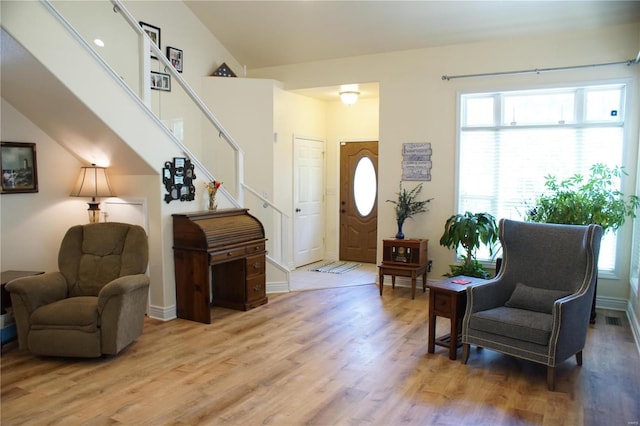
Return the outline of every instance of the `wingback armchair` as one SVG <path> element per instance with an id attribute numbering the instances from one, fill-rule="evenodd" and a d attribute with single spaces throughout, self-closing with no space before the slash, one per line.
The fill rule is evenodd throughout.
<path id="1" fill-rule="evenodd" d="M 136 225 L 112 222 L 73 226 L 67 231 L 60 246 L 58 257 L 58 271 L 11 281 L 5 286 L 11 295 L 20 349 L 27 349 L 34 354 L 54 356 L 99 357 L 104 354 L 115 355 L 137 338 L 142 332 L 148 297 L 149 279 L 146 273 L 148 262 L 148 240 L 144 229 Z"/>
<path id="2" fill-rule="evenodd" d="M 502 219 L 499 223 L 499 237 L 502 244 L 503 256 L 501 269 L 496 277 L 481 285 L 467 288 L 467 306 L 463 320 L 462 335 L 463 351 L 462 362 L 467 364 L 470 353 L 470 345 L 491 349 L 505 354 L 547 365 L 547 385 L 550 390 L 555 389 L 555 366 L 574 355 L 578 365 L 582 365 L 582 351 L 585 345 L 597 272 L 597 264 L 602 232 L 602 227 L 595 225 L 584 226 L 529 223 Z"/>

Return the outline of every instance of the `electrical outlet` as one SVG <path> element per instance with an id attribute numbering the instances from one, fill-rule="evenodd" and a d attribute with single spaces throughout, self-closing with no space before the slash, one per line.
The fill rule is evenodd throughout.
<path id="1" fill-rule="evenodd" d="M 428 262 L 428 272 L 431 272 L 433 264 L 433 262 L 434 261 L 430 260 Z"/>

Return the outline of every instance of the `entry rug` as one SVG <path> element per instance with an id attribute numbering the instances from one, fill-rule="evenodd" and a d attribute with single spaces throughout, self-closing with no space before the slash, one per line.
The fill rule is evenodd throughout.
<path id="1" fill-rule="evenodd" d="M 338 274 L 342 274 L 346 272 L 350 271 L 359 267 L 360 265 L 359 263 L 347 262 L 337 262 L 329 262 L 318 266 L 314 268 L 310 269 L 310 271 L 324 272 Z"/>

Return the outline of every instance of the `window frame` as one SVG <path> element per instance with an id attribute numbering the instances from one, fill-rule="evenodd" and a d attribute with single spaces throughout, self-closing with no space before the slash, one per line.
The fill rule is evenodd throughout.
<path id="1" fill-rule="evenodd" d="M 630 78 L 617 79 L 577 82 L 559 84 L 505 87 L 486 90 L 481 88 L 458 91 L 456 95 L 456 143 L 455 166 L 455 199 L 454 203 L 456 212 L 460 212 L 461 200 L 461 146 L 462 134 L 465 129 L 481 130 L 481 129 L 493 131 L 510 128 L 509 123 L 502 123 L 502 97 L 506 94 L 515 94 L 535 91 L 548 92 L 605 86 L 618 85 L 623 86 L 620 107 L 622 111 L 619 121 L 603 122 L 604 126 L 620 127 L 622 131 L 622 157 L 619 164 L 629 171 L 630 165 L 627 159 L 632 158 L 629 154 L 632 149 L 630 140 L 628 107 L 629 108 L 633 84 Z M 480 96 L 492 96 L 498 100 L 493 106 L 493 126 L 462 126 L 465 117 L 464 96 Z M 615 280 L 620 279 L 623 244 L 626 239 L 624 234 L 620 234 L 623 228 L 619 229 L 615 241 L 616 252 L 613 269 L 598 270 L 599 278 Z M 586 104 L 583 96 L 575 105 L 585 108 L 578 114 L 583 119 L 579 122 L 566 123 L 570 127 L 581 127 L 586 119 Z M 516 126 L 520 128 L 542 128 L 546 127 L 559 128 L 557 124 L 545 125 L 547 124 L 527 125 Z M 623 178 L 621 184 L 621 192 L 629 194 L 630 179 Z M 495 267 L 495 259 L 499 254 L 492 259 L 478 259 L 485 267 Z M 640 152 L 638 152 L 637 161 L 634 168 L 638 168 L 638 185 L 640 185 Z M 460 259 L 459 254 L 455 254 L 458 259 Z M 579 93 L 585 94 L 585 90 Z M 640 220 L 640 216 L 635 220 Z"/>

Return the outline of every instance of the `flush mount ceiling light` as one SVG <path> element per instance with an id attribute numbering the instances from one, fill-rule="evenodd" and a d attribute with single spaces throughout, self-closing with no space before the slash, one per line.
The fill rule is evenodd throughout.
<path id="1" fill-rule="evenodd" d="M 360 92 L 354 91 L 341 91 L 339 94 L 341 98 L 341 101 L 346 105 L 351 105 L 356 103 L 358 99 Z"/>

